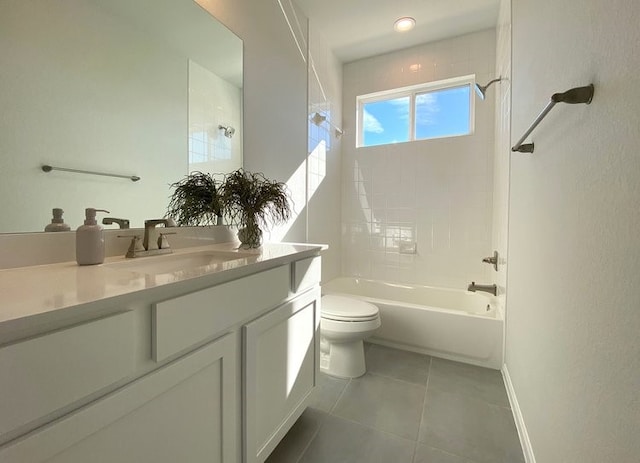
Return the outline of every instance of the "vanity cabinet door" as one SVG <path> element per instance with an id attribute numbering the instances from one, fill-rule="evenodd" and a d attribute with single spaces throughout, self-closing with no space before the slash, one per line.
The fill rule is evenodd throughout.
<path id="1" fill-rule="evenodd" d="M 320 289 L 317 287 L 266 314 L 243 327 L 244 360 L 243 391 L 245 403 L 243 425 L 244 462 L 249 463 L 263 463 L 305 409 L 311 393 L 316 383 L 319 360 L 319 309 Z"/>
<path id="2" fill-rule="evenodd" d="M 239 356 L 237 350 L 237 333 L 231 333 L 149 374 L 23 439 L 0 449 L 0 460 L 4 463 L 46 462 L 51 463 L 143 463 L 210 462 L 238 463 L 238 390 L 236 371 Z"/>

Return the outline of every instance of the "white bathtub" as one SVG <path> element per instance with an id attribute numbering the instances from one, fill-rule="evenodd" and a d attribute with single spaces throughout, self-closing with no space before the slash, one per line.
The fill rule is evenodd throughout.
<path id="1" fill-rule="evenodd" d="M 322 288 L 324 294 L 340 294 L 352 296 L 373 303 L 379 307 L 383 325 L 369 341 L 380 344 L 472 364 L 498 369 L 502 367 L 503 339 L 503 321 L 499 316 L 493 303 L 494 297 L 486 293 L 473 293 L 463 290 L 449 289 L 425 286 L 400 284 L 355 278 L 338 278 L 325 283 Z"/>

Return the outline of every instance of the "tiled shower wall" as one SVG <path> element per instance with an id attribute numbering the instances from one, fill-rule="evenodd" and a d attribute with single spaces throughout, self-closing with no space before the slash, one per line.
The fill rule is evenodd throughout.
<path id="1" fill-rule="evenodd" d="M 215 174 L 222 179 L 224 173 L 228 173 L 242 167 L 242 138 L 243 130 L 241 126 L 242 89 L 216 75 L 204 67 L 193 61 L 189 60 L 189 100 L 188 116 L 189 138 L 188 146 L 189 160 L 189 172 L 198 171 Z M 220 126 L 233 128 L 236 132 L 230 137 L 225 136 Z"/>
<path id="2" fill-rule="evenodd" d="M 495 30 L 491 29 L 346 64 L 343 69 L 343 107 L 345 134 L 343 140 L 342 275 L 409 283 L 464 288 L 473 280 L 479 283 L 492 283 L 491 267 L 481 262 L 482 258 L 491 254 L 494 132 L 494 85 L 485 101 L 475 100 L 475 131 L 473 135 L 362 148 L 356 148 L 356 97 L 363 94 L 474 73 L 478 82 L 485 83 L 494 78 L 496 46 Z M 415 242 L 416 254 L 407 253 Z"/>

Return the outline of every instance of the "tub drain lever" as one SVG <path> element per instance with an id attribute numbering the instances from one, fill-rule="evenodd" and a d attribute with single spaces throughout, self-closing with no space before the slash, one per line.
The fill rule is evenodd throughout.
<path id="1" fill-rule="evenodd" d="M 488 263 L 493 265 L 495 271 L 498 271 L 498 263 L 499 255 L 497 251 L 494 251 L 494 252 L 493 256 L 483 258 L 482 261 L 484 263 Z"/>

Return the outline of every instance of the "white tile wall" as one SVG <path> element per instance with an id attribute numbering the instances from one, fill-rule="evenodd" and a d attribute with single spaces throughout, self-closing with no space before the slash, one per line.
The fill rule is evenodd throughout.
<path id="1" fill-rule="evenodd" d="M 241 113 L 242 99 L 242 89 L 231 84 L 197 63 L 189 59 L 189 109 L 188 113 L 189 135 L 189 172 L 199 171 L 222 175 L 242 167 L 242 117 Z M 236 133 L 230 138 L 225 136 L 222 130 L 217 127 L 221 125 L 234 127 Z"/>
<path id="2" fill-rule="evenodd" d="M 476 104 L 475 131 L 473 135 L 363 148 L 355 148 L 355 102 L 358 95 L 462 75 L 475 73 L 479 82 L 485 83 L 494 77 L 495 55 L 495 30 L 487 30 L 350 63 L 344 66 L 343 111 L 346 131 L 343 142 L 342 269 L 344 275 L 420 284 L 464 288 L 473 280 L 482 283 L 490 283 L 490 267 L 480 262 L 482 258 L 491 254 L 494 130 L 494 101 L 492 96 Z M 399 242 L 416 242 L 417 254 L 400 254 Z M 410 65 L 419 64 L 418 72 L 410 72 Z"/>

